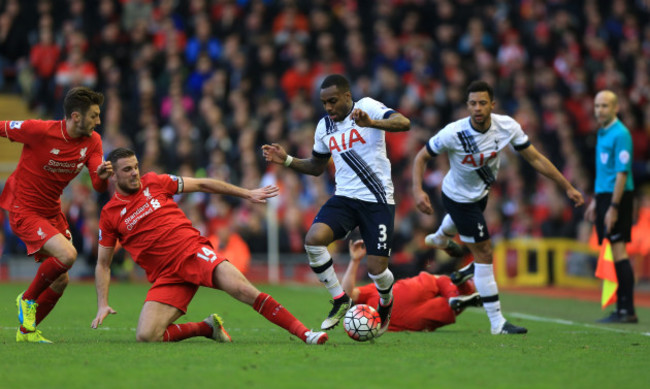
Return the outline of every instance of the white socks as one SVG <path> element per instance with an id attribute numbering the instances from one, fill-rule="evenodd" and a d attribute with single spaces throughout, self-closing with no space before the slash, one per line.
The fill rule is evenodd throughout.
<path id="1" fill-rule="evenodd" d="M 378 291 L 380 296 L 380 304 L 384 306 L 390 303 L 393 296 L 392 292 L 392 288 L 394 280 L 394 277 L 391 271 L 387 268 L 386 270 L 381 273 L 377 275 L 373 275 L 368 272 L 368 276 L 373 280 Z"/>
<path id="2" fill-rule="evenodd" d="M 340 284 L 335 271 L 331 257 L 325 246 L 316 246 L 304 245 L 309 259 L 309 263 L 319 280 L 328 290 L 333 298 L 341 297 L 344 292 L 343 288 Z"/>
<path id="3" fill-rule="evenodd" d="M 501 329 L 506 320 L 501 313 L 501 308 L 498 293 L 498 287 L 494 277 L 493 268 L 493 264 L 485 264 L 475 263 L 474 283 L 478 292 L 483 300 L 483 305 L 487 313 L 493 331 Z"/>

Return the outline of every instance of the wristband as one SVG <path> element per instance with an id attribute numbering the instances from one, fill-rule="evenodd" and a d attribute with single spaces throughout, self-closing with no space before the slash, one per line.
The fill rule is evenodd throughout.
<path id="1" fill-rule="evenodd" d="M 289 167 L 293 160 L 293 157 L 291 155 L 287 155 L 287 157 L 283 163 L 283 164 L 285 167 Z"/>
<path id="2" fill-rule="evenodd" d="M 617 210 L 619 209 L 619 203 L 612 202 L 611 204 L 610 202 L 610 207 L 611 207 Z"/>

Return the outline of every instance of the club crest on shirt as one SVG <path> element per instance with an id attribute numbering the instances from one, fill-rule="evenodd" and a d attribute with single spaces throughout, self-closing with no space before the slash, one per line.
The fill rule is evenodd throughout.
<path id="1" fill-rule="evenodd" d="M 60 151 L 59 149 L 53 148 L 54 149 L 50 150 L 50 153 L 55 155 L 59 155 Z"/>
<path id="2" fill-rule="evenodd" d="M 127 209 L 128 208 L 124 207 L 121 212 L 120 215 L 121 217 L 125 215 L 127 211 Z"/>
<path id="3" fill-rule="evenodd" d="M 143 195 L 148 198 L 148 199 L 152 197 L 150 194 L 149 187 L 148 187 L 143 191 Z"/>
<path id="4" fill-rule="evenodd" d="M 80 150 L 80 157 L 79 159 L 81 160 L 85 158 L 86 156 L 87 151 L 87 147 L 85 147 Z"/>
<path id="5" fill-rule="evenodd" d="M 606 153 L 601 153 L 600 155 L 600 159 L 602 164 L 606 164 L 608 160 L 608 154 Z"/>

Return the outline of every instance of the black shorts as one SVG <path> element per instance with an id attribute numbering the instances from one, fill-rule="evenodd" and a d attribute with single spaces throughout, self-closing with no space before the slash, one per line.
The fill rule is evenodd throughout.
<path id="1" fill-rule="evenodd" d="M 452 219 L 458 231 L 461 241 L 468 243 L 478 243 L 490 239 L 490 235 L 488 231 L 487 226 L 483 213 L 487 204 L 487 195 L 477 202 L 469 203 L 463 203 L 455 202 L 442 192 L 442 202 L 444 207 Z"/>
<path id="2" fill-rule="evenodd" d="M 316 216 L 313 223 L 325 223 L 333 230 L 335 241 L 342 238 L 358 226 L 369 255 L 374 255 L 387 257 L 391 254 L 394 225 L 395 205 L 369 202 L 353 199 L 341 196 L 334 196 L 325 203 Z"/>
<path id="3" fill-rule="evenodd" d="M 631 242 L 631 234 L 633 210 L 634 193 L 626 190 L 623 194 L 619 204 L 618 219 L 609 234 L 605 234 L 605 227 L 604 223 L 605 215 L 611 203 L 612 193 L 604 193 L 596 194 L 596 218 L 595 222 L 599 245 L 605 237 L 612 243 L 621 242 Z"/>

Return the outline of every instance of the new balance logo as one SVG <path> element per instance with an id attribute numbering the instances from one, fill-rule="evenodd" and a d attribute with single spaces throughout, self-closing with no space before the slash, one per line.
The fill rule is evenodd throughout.
<path id="1" fill-rule="evenodd" d="M 125 215 L 127 211 L 127 209 L 128 208 L 124 207 L 121 212 L 120 215 L 121 217 Z"/>
<path id="2" fill-rule="evenodd" d="M 59 155 L 60 151 L 59 149 L 53 148 L 54 149 L 50 150 L 50 153 L 55 155 Z"/>
<path id="3" fill-rule="evenodd" d="M 377 249 L 387 249 L 387 243 L 378 243 Z"/>
<path id="4" fill-rule="evenodd" d="M 40 226 L 37 232 L 38 236 L 42 239 L 41 240 L 45 239 L 47 235 L 43 232 L 41 227 Z"/>

